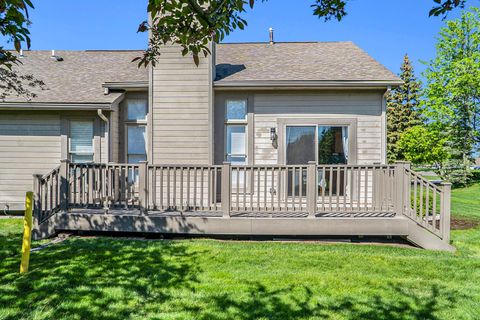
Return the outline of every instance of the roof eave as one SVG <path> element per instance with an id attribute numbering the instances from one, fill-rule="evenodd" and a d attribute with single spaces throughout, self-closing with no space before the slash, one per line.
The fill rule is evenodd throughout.
<path id="1" fill-rule="evenodd" d="M 302 89 L 308 90 L 315 89 L 384 89 L 401 85 L 403 82 L 400 80 L 358 80 L 322 81 L 300 80 L 289 81 L 283 80 L 255 80 L 233 81 L 223 81 L 222 80 L 214 82 L 214 88 L 218 90 L 239 89 L 267 89 L 271 90 L 276 89 L 280 90 L 293 89 L 301 90 Z"/>
<path id="2" fill-rule="evenodd" d="M 106 82 L 102 84 L 102 87 L 105 88 L 112 90 L 147 90 L 149 85 L 149 81 L 147 80 L 141 80 L 137 81 L 133 81 L 111 82 Z"/>
<path id="3" fill-rule="evenodd" d="M 102 109 L 103 110 L 111 110 L 114 103 L 69 103 L 35 102 L 11 102 L 9 103 L 0 103 L 0 110 L 77 110 L 82 111 Z"/>

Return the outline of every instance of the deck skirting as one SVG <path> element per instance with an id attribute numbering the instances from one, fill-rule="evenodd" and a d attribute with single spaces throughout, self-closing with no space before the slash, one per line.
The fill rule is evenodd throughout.
<path id="1" fill-rule="evenodd" d="M 136 213 L 120 213 L 108 214 L 79 212 L 81 213 L 57 213 L 51 220 L 56 231 L 138 232 L 143 233 L 210 235 L 248 235 L 323 236 L 355 236 L 359 235 L 372 236 L 408 236 L 408 220 L 404 217 L 331 217 L 303 218 L 290 217 L 286 218 L 240 217 L 225 218 L 220 216 L 196 216 L 165 214 L 140 215 Z"/>

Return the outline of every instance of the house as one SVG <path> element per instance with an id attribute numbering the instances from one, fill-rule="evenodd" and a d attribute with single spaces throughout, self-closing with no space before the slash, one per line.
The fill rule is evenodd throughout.
<path id="1" fill-rule="evenodd" d="M 351 42 L 236 43 L 212 45 L 212 55 L 201 58 L 199 66 L 195 66 L 191 57 L 182 55 L 178 47 L 166 45 L 155 67 L 138 68 L 132 59 L 143 54 L 140 51 L 28 51 L 23 53 L 21 71 L 33 74 L 46 83 L 46 90 L 36 90 L 37 96 L 30 101 L 12 96 L 0 104 L 0 205 L 10 210 L 22 210 L 25 191 L 35 191 L 36 237 L 45 237 L 62 230 L 80 230 L 198 234 L 278 235 L 347 235 L 401 236 L 422 247 L 449 250 L 450 201 L 449 185 L 438 187 L 419 177 L 406 163 L 390 164 L 386 163 L 386 131 L 385 96 L 389 89 L 400 84 L 400 79 Z"/>

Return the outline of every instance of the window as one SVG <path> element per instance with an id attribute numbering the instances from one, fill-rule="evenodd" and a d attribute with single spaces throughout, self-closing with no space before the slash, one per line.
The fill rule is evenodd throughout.
<path id="1" fill-rule="evenodd" d="M 138 126 L 140 125 L 135 126 L 131 125 L 132 126 L 127 126 L 128 146 L 127 145 L 128 151 L 128 157 L 127 162 L 135 164 L 147 160 L 146 155 L 146 126 Z"/>
<path id="2" fill-rule="evenodd" d="M 247 117 L 247 101 L 245 100 L 227 100 L 226 105 L 226 120 L 231 121 L 238 120 L 242 120 L 246 121 Z"/>
<path id="3" fill-rule="evenodd" d="M 147 113 L 147 102 L 146 100 L 138 99 L 131 99 L 127 100 L 127 121 L 146 121 Z"/>
<path id="4" fill-rule="evenodd" d="M 226 135 L 225 148 L 225 160 L 229 162 L 233 165 L 247 165 L 247 132 L 248 128 L 247 115 L 247 100 L 226 100 L 225 111 L 225 131 Z M 232 173 L 232 185 L 241 188 L 245 188 L 244 184 L 245 178 L 245 174 L 243 171 Z"/>
<path id="5" fill-rule="evenodd" d="M 348 159 L 348 127 L 332 126 L 318 126 L 318 164 L 346 164 Z"/>
<path id="6" fill-rule="evenodd" d="M 93 162 L 94 151 L 93 144 L 93 121 L 70 121 L 70 133 L 69 152 L 70 160 L 75 163 L 86 163 Z"/>
<path id="7" fill-rule="evenodd" d="M 225 160 L 237 165 L 241 165 L 246 164 L 247 158 L 247 100 L 226 100 L 225 120 L 226 142 L 225 144 L 226 154 Z"/>
<path id="8" fill-rule="evenodd" d="M 147 148 L 146 129 L 147 121 L 148 103 L 146 99 L 128 99 L 126 107 L 126 119 L 125 123 L 126 127 L 126 153 L 127 163 L 136 164 L 142 161 L 147 161 Z"/>

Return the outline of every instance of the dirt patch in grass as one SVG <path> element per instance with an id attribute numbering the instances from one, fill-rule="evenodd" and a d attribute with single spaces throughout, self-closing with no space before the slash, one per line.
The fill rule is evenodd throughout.
<path id="1" fill-rule="evenodd" d="M 451 229 L 454 230 L 463 230 L 475 228 L 479 226 L 480 224 L 480 220 L 471 219 L 459 218 L 452 218 L 451 221 Z"/>

